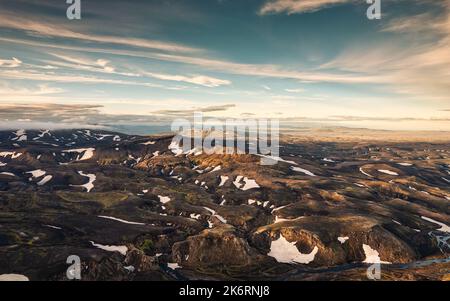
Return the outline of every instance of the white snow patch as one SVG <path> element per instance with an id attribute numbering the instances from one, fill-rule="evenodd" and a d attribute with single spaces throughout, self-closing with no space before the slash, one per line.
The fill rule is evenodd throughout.
<path id="1" fill-rule="evenodd" d="M 360 172 L 369 177 L 373 177 L 373 176 L 365 172 L 362 168 L 361 166 L 359 169 Z"/>
<path id="2" fill-rule="evenodd" d="M 63 228 L 55 226 L 51 225 L 43 225 L 46 227 L 59 230 L 63 230 L 61 229 Z"/>
<path id="3" fill-rule="evenodd" d="M 92 241 L 89 242 L 93 245 L 93 246 L 106 251 L 111 252 L 118 252 L 123 255 L 125 256 L 128 250 L 129 249 L 125 246 L 104 245 L 98 244 Z"/>
<path id="4" fill-rule="evenodd" d="M 180 147 L 179 142 L 176 141 L 172 141 L 168 148 L 171 152 L 177 156 L 183 154 L 183 149 Z"/>
<path id="5" fill-rule="evenodd" d="M 122 219 L 109 216 L 97 216 L 100 218 L 112 220 L 120 222 L 125 224 L 136 225 L 145 225 L 145 223 L 135 222 L 133 222 L 125 220 Z"/>
<path id="6" fill-rule="evenodd" d="M 79 149 L 75 149 L 65 150 L 62 152 L 67 153 L 77 153 L 81 154 L 77 157 L 76 161 L 82 161 L 87 160 L 92 158 L 94 154 L 95 148 L 83 148 Z"/>
<path id="7" fill-rule="evenodd" d="M 163 204 L 165 204 L 171 201 L 170 197 L 169 197 L 158 195 L 159 201 Z"/>
<path id="8" fill-rule="evenodd" d="M 280 238 L 276 240 L 271 242 L 271 247 L 270 251 L 267 255 L 275 258 L 278 262 L 287 263 L 293 263 L 308 264 L 313 261 L 318 251 L 318 247 L 316 245 L 310 254 L 304 254 L 300 253 L 296 246 L 295 247 L 296 242 L 290 242 L 285 239 L 281 234 Z"/>
<path id="9" fill-rule="evenodd" d="M 248 179 L 246 176 L 244 179 L 245 184 L 243 188 L 241 189 L 244 191 L 256 188 L 260 188 L 260 187 L 256 182 L 256 181 L 252 179 Z"/>
<path id="10" fill-rule="evenodd" d="M 211 215 L 213 216 L 220 220 L 221 222 L 226 224 L 227 222 L 227 220 L 221 216 L 217 214 L 216 215 L 216 211 L 212 209 L 207 207 L 202 207 L 213 214 Z"/>
<path id="11" fill-rule="evenodd" d="M 449 226 L 445 224 L 432 219 L 424 216 L 421 216 L 421 218 L 432 223 L 436 224 L 441 226 L 441 228 L 437 229 L 438 231 L 450 233 L 450 228 Z"/>
<path id="12" fill-rule="evenodd" d="M 191 215 L 190 213 L 190 218 L 198 220 L 201 216 L 200 214 L 196 214 L 192 213 Z"/>
<path id="13" fill-rule="evenodd" d="M 38 186 L 40 186 L 44 185 L 50 181 L 53 177 L 52 175 L 49 175 L 45 176 L 42 180 L 37 183 Z"/>
<path id="14" fill-rule="evenodd" d="M 219 187 L 221 187 L 228 181 L 229 177 L 227 176 L 220 176 L 221 181 L 219 185 Z"/>
<path id="15" fill-rule="evenodd" d="M 298 165 L 296 162 L 283 159 L 283 158 L 275 156 L 264 155 L 260 155 L 260 153 L 258 156 L 275 161 L 289 163 L 289 164 Z"/>
<path id="16" fill-rule="evenodd" d="M 405 166 L 411 166 L 414 164 L 408 163 L 397 163 L 398 165 Z"/>
<path id="17" fill-rule="evenodd" d="M 380 259 L 378 251 L 375 250 L 370 247 L 369 245 L 363 244 L 363 249 L 365 253 L 366 259 L 362 262 L 372 264 L 376 263 L 385 264 L 391 264 L 390 262 L 382 261 Z"/>
<path id="18" fill-rule="evenodd" d="M 337 238 L 340 243 L 343 244 L 350 238 L 346 236 L 347 237 L 339 237 Z"/>
<path id="19" fill-rule="evenodd" d="M 155 141 L 147 141 L 149 142 L 141 143 L 141 145 L 153 145 L 157 142 Z"/>
<path id="20" fill-rule="evenodd" d="M 94 184 L 93 184 L 96 179 L 96 175 L 94 174 L 85 174 L 81 171 L 78 171 L 78 172 L 81 176 L 88 177 L 89 181 L 89 182 L 83 185 L 73 185 L 71 186 L 79 187 L 83 187 L 89 192 L 94 188 Z"/>
<path id="21" fill-rule="evenodd" d="M 15 174 L 8 172 L 1 172 L 0 175 L 12 176 L 15 177 Z"/>
<path id="22" fill-rule="evenodd" d="M 398 176 L 399 174 L 395 172 L 388 170 L 378 170 L 379 172 L 384 173 L 389 175 Z"/>
<path id="23" fill-rule="evenodd" d="M 22 154 L 23 153 L 9 152 L 0 152 L 0 157 L 6 157 L 11 156 L 11 159 L 15 159 L 21 156 Z"/>
<path id="24" fill-rule="evenodd" d="M 211 172 L 220 171 L 221 170 L 221 166 L 215 166 L 217 167 L 213 167 L 215 168 L 210 171 Z"/>
<path id="25" fill-rule="evenodd" d="M 173 270 L 181 268 L 182 267 L 177 264 L 179 263 L 169 263 L 167 264 L 169 268 Z"/>
<path id="26" fill-rule="evenodd" d="M 25 173 L 29 173 L 31 174 L 33 178 L 38 178 L 45 175 L 46 173 L 47 172 L 40 169 L 32 171 L 30 171 Z"/>
<path id="27" fill-rule="evenodd" d="M 294 171 L 303 173 L 307 175 L 315 177 L 316 175 L 309 171 L 305 169 L 299 167 L 295 167 L 291 166 L 290 169 Z"/>

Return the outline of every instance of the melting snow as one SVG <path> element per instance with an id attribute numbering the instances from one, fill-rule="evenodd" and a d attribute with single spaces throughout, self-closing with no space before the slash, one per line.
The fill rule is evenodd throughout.
<path id="1" fill-rule="evenodd" d="M 340 243 L 343 244 L 350 238 L 348 237 L 339 237 L 337 238 Z"/>
<path id="2" fill-rule="evenodd" d="M 1 172 L 0 175 L 4 175 L 11 176 L 15 177 L 16 176 L 12 173 L 8 172 Z"/>
<path id="3" fill-rule="evenodd" d="M 23 153 L 9 152 L 0 152 L 0 157 L 6 157 L 11 156 L 11 159 L 15 159 L 21 156 L 22 154 Z"/>
<path id="4" fill-rule="evenodd" d="M 183 149 L 182 149 L 177 141 L 172 141 L 168 148 L 171 152 L 177 156 L 183 154 Z"/>
<path id="5" fill-rule="evenodd" d="M 31 174 L 33 178 L 38 178 L 46 174 L 46 171 L 44 171 L 40 169 L 32 171 L 30 171 L 25 173 L 29 173 Z"/>
<path id="6" fill-rule="evenodd" d="M 267 255 L 275 258 L 278 262 L 287 263 L 293 263 L 308 264 L 313 261 L 318 251 L 318 247 L 316 245 L 310 254 L 304 254 L 300 253 L 296 246 L 295 247 L 296 242 L 290 242 L 285 239 L 281 234 L 280 238 L 276 240 L 271 242 L 271 247 L 270 251 Z"/>
<path id="7" fill-rule="evenodd" d="M 32 140 L 37 140 L 44 137 L 46 135 L 52 136 L 51 135 L 49 130 L 42 130 L 39 135 Z"/>
<path id="8" fill-rule="evenodd" d="M 162 204 L 165 204 L 172 200 L 169 198 L 171 197 L 169 197 L 158 195 L 159 199 Z"/>
<path id="9" fill-rule="evenodd" d="M 215 168 L 210 171 L 213 172 L 221 170 L 221 166 L 219 166 L 215 167 Z"/>
<path id="10" fill-rule="evenodd" d="M 360 172 L 369 177 L 373 177 L 373 176 L 365 172 L 362 168 L 361 166 L 359 169 Z"/>
<path id="11" fill-rule="evenodd" d="M 11 140 L 20 142 L 21 141 L 27 141 L 27 138 L 26 131 L 22 129 L 23 130 L 19 130 L 16 132 L 13 133 L 16 135 L 16 138 L 11 139 Z"/>
<path id="12" fill-rule="evenodd" d="M 220 220 L 221 222 L 226 224 L 227 222 L 227 220 L 221 216 L 217 214 L 216 215 L 216 211 L 207 207 L 204 207 L 204 209 L 205 209 L 210 212 L 211 212 L 212 216 L 213 216 Z"/>
<path id="13" fill-rule="evenodd" d="M 43 225 L 46 227 L 59 230 L 63 230 L 61 229 L 63 228 L 55 226 L 51 225 Z"/>
<path id="14" fill-rule="evenodd" d="M 125 256 L 128 250 L 129 249 L 125 246 L 119 246 L 107 245 L 103 245 L 95 243 L 92 241 L 90 241 L 93 246 L 106 251 L 111 252 L 118 252 Z"/>
<path id="15" fill-rule="evenodd" d="M 167 264 L 169 268 L 173 270 L 181 268 L 182 267 L 177 264 L 179 263 L 169 263 Z"/>
<path id="16" fill-rule="evenodd" d="M 227 176 L 220 176 L 221 181 L 219 185 L 219 187 L 221 187 L 228 181 L 229 177 Z"/>
<path id="17" fill-rule="evenodd" d="M 191 215 L 190 213 L 190 218 L 194 219 L 198 219 L 197 220 L 202 216 L 200 214 L 196 214 L 192 213 Z"/>
<path id="18" fill-rule="evenodd" d="M 138 225 L 145 225 L 145 223 L 133 222 L 127 221 L 122 219 L 109 216 L 97 216 L 100 218 L 112 220 L 120 222 L 125 224 Z"/>
<path id="19" fill-rule="evenodd" d="M 378 170 L 379 172 L 384 173 L 389 175 L 398 176 L 398 173 L 388 170 Z"/>
<path id="20" fill-rule="evenodd" d="M 291 164 L 298 165 L 296 162 L 283 159 L 283 158 L 275 156 L 262 155 L 258 155 L 261 157 L 275 161 L 283 162 Z"/>
<path id="21" fill-rule="evenodd" d="M 77 153 L 81 154 L 77 157 L 76 161 L 82 161 L 87 160 L 92 158 L 94 154 L 95 148 L 85 148 L 83 149 L 77 149 L 65 150 L 62 152 L 67 153 Z"/>
<path id="22" fill-rule="evenodd" d="M 385 264 L 391 264 L 390 262 L 382 261 L 380 259 L 378 251 L 375 250 L 370 247 L 369 245 L 363 244 L 363 249 L 365 253 L 366 259 L 362 262 L 372 264 L 376 263 Z"/>
<path id="23" fill-rule="evenodd" d="M 441 228 L 437 229 L 438 231 L 450 233 L 450 227 L 445 224 L 432 219 L 424 216 L 421 216 L 421 218 L 432 223 L 436 224 L 441 226 Z"/>
<path id="24" fill-rule="evenodd" d="M 73 186 L 80 187 L 84 187 L 89 193 L 94 187 L 94 185 L 93 184 L 96 179 L 96 175 L 94 174 L 85 174 L 81 171 L 78 171 L 78 173 L 82 176 L 87 177 L 89 178 L 89 182 L 83 185 L 71 185 Z"/>
<path id="25" fill-rule="evenodd" d="M 244 179 L 245 184 L 243 188 L 241 189 L 245 191 L 248 190 L 255 188 L 260 188 L 260 187 L 256 182 L 255 180 L 249 179 L 246 176 Z"/>
<path id="26" fill-rule="evenodd" d="M 315 177 L 316 175 L 309 171 L 305 169 L 299 167 L 295 167 L 291 166 L 290 169 L 297 172 L 301 172 L 307 175 Z"/>
<path id="27" fill-rule="evenodd" d="M 51 180 L 53 176 L 49 175 L 46 176 L 39 182 L 36 184 L 39 186 L 45 185 L 47 183 Z"/>
<path id="28" fill-rule="evenodd" d="M 241 176 L 237 176 L 233 184 L 238 188 L 245 191 L 248 190 L 255 188 L 260 188 L 260 187 L 256 182 L 255 180 L 250 179 L 246 177 Z M 244 186 L 242 187 L 243 184 L 239 182 L 244 181 Z"/>
<path id="29" fill-rule="evenodd" d="M 411 166 L 414 164 L 408 163 L 397 163 L 398 165 L 405 166 Z"/>

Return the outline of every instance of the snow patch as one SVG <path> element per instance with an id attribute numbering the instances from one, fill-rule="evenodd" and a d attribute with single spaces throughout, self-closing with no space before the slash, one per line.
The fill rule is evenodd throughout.
<path id="1" fill-rule="evenodd" d="M 398 176 L 399 174 L 395 172 L 388 170 L 378 170 L 379 172 L 384 173 L 389 175 Z"/>
<path id="2" fill-rule="evenodd" d="M 80 149 L 76 149 L 64 150 L 63 153 L 77 153 L 81 154 L 77 157 L 76 161 L 81 161 L 88 160 L 92 158 L 94 154 L 95 148 L 82 148 Z"/>
<path id="3" fill-rule="evenodd" d="M 122 219 L 109 216 L 97 216 L 100 218 L 112 220 L 120 222 L 125 224 L 136 225 L 145 225 L 145 223 L 135 222 L 133 222 L 125 220 Z"/>
<path id="4" fill-rule="evenodd" d="M 337 238 L 340 243 L 343 244 L 350 238 L 346 236 L 344 237 L 339 237 Z"/>
<path id="5" fill-rule="evenodd" d="M 285 263 L 293 263 L 308 264 L 313 261 L 318 251 L 318 247 L 316 245 L 310 254 L 304 254 L 300 253 L 296 246 L 295 247 L 296 242 L 290 242 L 285 239 L 281 234 L 280 238 L 276 240 L 271 242 L 271 246 L 270 251 L 267 255 L 275 258 L 278 262 Z"/>
<path id="6" fill-rule="evenodd" d="M 311 176 L 315 177 L 316 175 L 309 171 L 305 169 L 299 167 L 295 167 L 291 166 L 290 169 L 296 172 L 300 172 L 305 174 Z"/>
<path id="7" fill-rule="evenodd" d="M 375 250 L 370 247 L 369 245 L 363 244 L 363 248 L 366 258 L 366 259 L 362 262 L 372 264 L 376 263 L 385 264 L 392 264 L 390 263 L 391 262 L 381 261 L 378 251 Z"/>
<path id="8" fill-rule="evenodd" d="M 89 242 L 93 245 L 93 246 L 106 251 L 111 252 L 118 252 L 124 256 L 125 256 L 128 250 L 129 249 L 125 246 L 104 245 L 98 244 L 92 241 Z"/>
<path id="9" fill-rule="evenodd" d="M 438 231 L 450 233 L 450 228 L 449 226 L 445 224 L 432 219 L 424 216 L 421 216 L 421 218 L 425 220 L 438 225 L 442 227 L 438 229 L 436 230 Z"/>

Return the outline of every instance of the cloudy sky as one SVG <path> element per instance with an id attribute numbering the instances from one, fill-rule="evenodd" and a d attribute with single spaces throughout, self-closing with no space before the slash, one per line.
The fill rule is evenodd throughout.
<path id="1" fill-rule="evenodd" d="M 382 0 L 382 20 L 368 20 L 366 16 L 367 5 L 365 0 L 139 0 L 124 1 L 104 0 L 82 0 L 82 19 L 70 21 L 66 18 L 66 0 L 0 0 L 0 125 L 41 126 L 52 124 L 79 126 L 95 124 L 156 124 L 200 110 L 209 116 L 226 118 L 267 117 L 310 125 L 336 125 L 391 129 L 450 130 L 450 0 Z"/>

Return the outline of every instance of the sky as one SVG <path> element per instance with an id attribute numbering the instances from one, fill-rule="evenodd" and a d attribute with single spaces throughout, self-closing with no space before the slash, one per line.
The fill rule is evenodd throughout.
<path id="1" fill-rule="evenodd" d="M 344 126 L 399 130 L 450 130 L 450 0 L 381 0 L 381 20 L 369 20 L 365 14 L 369 5 L 363 0 L 133 0 L 128 1 L 100 0 L 81 0 L 81 20 L 69 20 L 66 16 L 66 0 L 0 0 L 0 127 L 43 128 L 107 126 L 135 128 L 167 124 L 176 118 L 190 116 L 196 111 L 204 112 L 205 117 L 224 118 L 273 118 L 294 126 Z"/>

